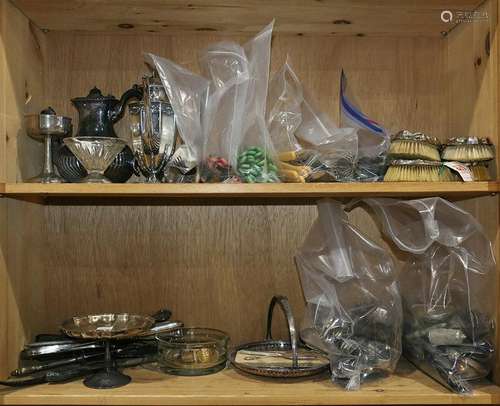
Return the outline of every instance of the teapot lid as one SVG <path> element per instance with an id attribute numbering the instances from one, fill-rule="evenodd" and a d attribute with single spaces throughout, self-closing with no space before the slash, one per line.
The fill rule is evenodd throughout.
<path id="1" fill-rule="evenodd" d="M 113 95 L 109 95 L 105 96 L 102 93 L 100 89 L 95 86 L 89 91 L 89 94 L 85 97 L 77 97 L 72 99 L 73 103 L 75 101 L 100 101 L 113 100 L 117 100 Z"/>
<path id="2" fill-rule="evenodd" d="M 39 114 L 42 115 L 51 115 L 55 116 L 56 114 L 55 110 L 51 107 L 50 106 L 40 112 Z"/>

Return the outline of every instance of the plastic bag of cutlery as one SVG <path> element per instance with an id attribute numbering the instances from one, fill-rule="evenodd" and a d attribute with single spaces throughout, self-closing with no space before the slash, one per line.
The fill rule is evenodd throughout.
<path id="1" fill-rule="evenodd" d="M 405 269 L 402 270 L 400 283 L 405 316 L 403 343 L 405 355 L 421 369 L 457 393 L 467 394 L 472 391 L 472 382 L 486 377 L 491 371 L 494 354 L 495 287 L 496 283 L 495 262 L 491 243 L 482 227 L 472 215 L 459 207 L 441 198 L 429 198 L 420 200 L 404 201 L 389 199 L 366 199 L 367 203 L 372 206 L 381 219 L 385 233 L 402 250 L 408 253 Z"/>
<path id="2" fill-rule="evenodd" d="M 359 107 L 353 94 L 348 86 L 348 82 L 346 74 L 342 71 L 340 82 L 340 125 L 348 127 L 355 127 L 358 131 L 358 158 L 355 178 L 359 181 L 379 181 L 384 176 L 385 170 L 387 152 L 390 144 L 390 137 L 384 128 L 364 114 Z"/>
<path id="3" fill-rule="evenodd" d="M 274 76 L 269 87 L 267 121 L 270 137 L 277 155 L 280 178 L 286 182 L 302 183 L 307 182 L 349 181 L 353 179 L 357 156 L 357 131 L 353 128 L 338 128 L 328 116 L 319 112 L 312 102 L 312 98 L 306 94 L 287 57 L 285 64 Z"/>
<path id="4" fill-rule="evenodd" d="M 358 389 L 365 378 L 385 375 L 394 371 L 401 353 L 402 306 L 392 258 L 385 250 L 365 236 L 350 223 L 341 202 L 325 199 L 318 203 L 318 216 L 303 244 L 296 255 L 296 261 L 307 305 L 306 312 L 300 334 L 303 341 L 309 346 L 326 352 L 330 360 L 332 380 L 345 384 L 346 389 L 353 390 Z"/>
<path id="5" fill-rule="evenodd" d="M 273 77 L 269 84 L 268 101 L 267 122 L 268 129 L 271 141 L 276 152 L 278 160 L 279 176 L 284 182 L 300 183 L 304 183 L 311 172 L 308 156 L 304 161 L 304 150 L 296 136 L 295 132 L 302 122 L 302 115 L 303 91 L 301 83 L 295 73 L 292 69 L 287 58 L 286 62 L 283 66 Z"/>
<path id="6" fill-rule="evenodd" d="M 156 69 L 160 77 L 175 115 L 176 122 L 180 136 L 187 147 L 180 149 L 174 153 L 170 166 L 175 168 L 184 175 L 194 172 L 201 161 L 204 143 L 203 118 L 204 113 L 207 108 L 210 81 L 169 60 L 152 54 L 146 54 L 146 61 Z"/>
<path id="7" fill-rule="evenodd" d="M 307 180 L 310 182 L 322 182 L 326 181 L 351 182 L 355 180 L 355 170 L 358 159 L 358 135 L 356 129 L 347 127 L 339 129 L 329 116 L 321 112 L 314 106 L 311 98 L 306 96 L 302 104 L 302 122 L 297 131 L 297 136 L 306 150 L 314 150 L 316 161 L 310 164 L 312 172 Z"/>

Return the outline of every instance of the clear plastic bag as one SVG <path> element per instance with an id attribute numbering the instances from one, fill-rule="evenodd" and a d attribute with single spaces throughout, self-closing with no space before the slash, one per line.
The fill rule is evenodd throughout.
<path id="1" fill-rule="evenodd" d="M 316 163 L 320 165 L 317 155 L 313 150 L 305 150 L 295 135 L 296 131 L 302 122 L 302 116 L 303 90 L 299 80 L 292 68 L 287 59 L 283 66 L 273 77 L 269 86 L 267 120 L 268 130 L 276 155 L 279 176 L 282 181 L 296 183 L 305 183 L 312 172 L 312 164 Z"/>
<path id="2" fill-rule="evenodd" d="M 197 75 L 167 59 L 151 54 L 146 54 L 146 61 L 152 65 L 157 71 L 159 75 L 175 114 L 176 123 L 179 131 L 180 136 L 185 144 L 189 147 L 191 154 L 199 165 L 201 160 L 205 137 L 204 136 L 202 118 L 207 107 L 209 90 L 209 81 L 201 76 Z"/>
<path id="3" fill-rule="evenodd" d="M 241 142 L 246 103 L 250 78 L 248 61 L 244 49 L 238 44 L 231 42 L 222 42 L 210 46 L 201 53 L 200 60 L 200 65 L 205 75 L 211 80 L 209 100 L 204 117 L 204 129 L 206 134 L 201 169 L 201 179 L 205 182 L 226 182 L 236 180 L 236 172 L 238 148 Z"/>
<path id="4" fill-rule="evenodd" d="M 400 282 L 405 314 L 404 335 L 404 354 L 420 368 L 456 392 L 466 395 L 473 390 L 469 382 L 486 377 L 491 370 L 494 354 L 494 330 L 495 310 L 494 303 L 496 278 L 494 257 L 492 247 L 481 226 L 468 212 L 441 198 L 428 198 L 410 201 L 401 201 L 390 199 L 365 199 L 366 203 L 373 207 L 383 223 L 384 233 L 402 250 L 409 254 L 401 274 Z"/>
<path id="5" fill-rule="evenodd" d="M 342 70 L 341 76 L 340 93 L 340 106 L 341 118 L 340 122 L 341 126 L 352 127 L 358 129 L 358 161 L 356 171 L 356 179 L 360 181 L 375 181 L 382 180 L 385 171 L 386 157 L 390 142 L 390 137 L 385 129 L 377 123 L 366 116 L 361 110 L 355 100 L 354 96 L 348 87 L 347 77 Z"/>
<path id="6" fill-rule="evenodd" d="M 319 166 L 313 166 L 314 172 L 324 172 L 330 175 L 335 181 L 344 182 L 348 182 L 354 179 L 356 165 L 358 158 L 358 135 L 356 129 L 347 127 L 343 128 L 338 128 L 335 124 L 326 114 L 319 112 L 313 105 L 310 97 L 305 96 L 302 106 L 302 122 L 297 131 L 297 137 L 308 147 L 314 150 L 321 165 Z"/>
<path id="7" fill-rule="evenodd" d="M 274 75 L 269 85 L 267 123 L 271 140 L 277 154 L 282 155 L 290 154 L 292 157 L 303 148 L 302 147 L 296 137 L 295 132 L 302 122 L 302 103 L 304 99 L 302 86 L 298 78 L 287 60 L 280 70 Z"/>
<path id="8" fill-rule="evenodd" d="M 318 203 L 318 217 L 296 256 L 296 261 L 307 305 L 305 317 L 301 329 L 301 338 L 307 345 L 325 351 L 330 359 L 332 379 L 346 384 L 346 388 L 350 390 L 358 389 L 363 378 L 393 372 L 401 353 L 401 335 L 402 313 L 401 302 L 392 257 L 349 223 L 341 203 L 325 198 Z"/>
<path id="9" fill-rule="evenodd" d="M 249 83 L 245 106 L 243 122 L 243 137 L 238 149 L 237 170 L 243 182 L 254 183 L 278 182 L 277 169 L 275 162 L 275 153 L 266 124 L 266 107 L 268 88 L 272 31 L 274 24 L 274 20 L 243 47 L 248 60 L 249 76 Z"/>
<path id="10" fill-rule="evenodd" d="M 295 74 L 288 58 L 286 62 L 273 78 L 270 85 L 269 96 L 268 126 L 271 138 L 279 160 L 280 176 L 286 181 L 294 182 L 317 181 L 349 181 L 353 179 L 357 156 L 357 134 L 354 128 L 339 128 L 324 114 L 320 113 L 313 105 L 311 97 L 305 93 L 296 74 Z"/>

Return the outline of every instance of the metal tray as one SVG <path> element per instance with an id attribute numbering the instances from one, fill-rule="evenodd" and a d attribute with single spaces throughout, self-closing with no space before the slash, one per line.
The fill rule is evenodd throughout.
<path id="1" fill-rule="evenodd" d="M 266 340 L 242 345 L 235 348 L 229 353 L 229 359 L 232 365 L 237 369 L 250 374 L 264 377 L 287 378 L 295 378 L 311 376 L 324 372 L 328 369 L 330 364 L 309 366 L 300 366 L 298 359 L 298 349 L 305 350 L 309 353 L 324 356 L 324 353 L 317 351 L 311 350 L 305 347 L 299 346 L 297 339 L 297 333 L 293 316 L 288 300 L 285 296 L 274 296 L 271 301 L 268 312 Z M 270 367 L 257 366 L 236 362 L 236 354 L 241 350 L 271 352 L 292 351 L 292 366 L 288 367 L 268 366 Z M 277 340 L 273 340 L 271 330 L 273 313 L 276 303 L 278 303 L 286 316 L 290 337 L 290 341 Z"/>

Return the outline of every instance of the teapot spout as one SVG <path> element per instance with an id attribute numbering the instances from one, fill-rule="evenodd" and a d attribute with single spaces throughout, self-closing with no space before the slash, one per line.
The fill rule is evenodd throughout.
<path id="1" fill-rule="evenodd" d="M 133 87 L 124 92 L 119 101 L 110 111 L 110 120 L 115 123 L 122 118 L 125 108 L 129 100 L 134 99 L 140 100 L 143 96 L 143 90 L 139 85 L 135 84 Z"/>

